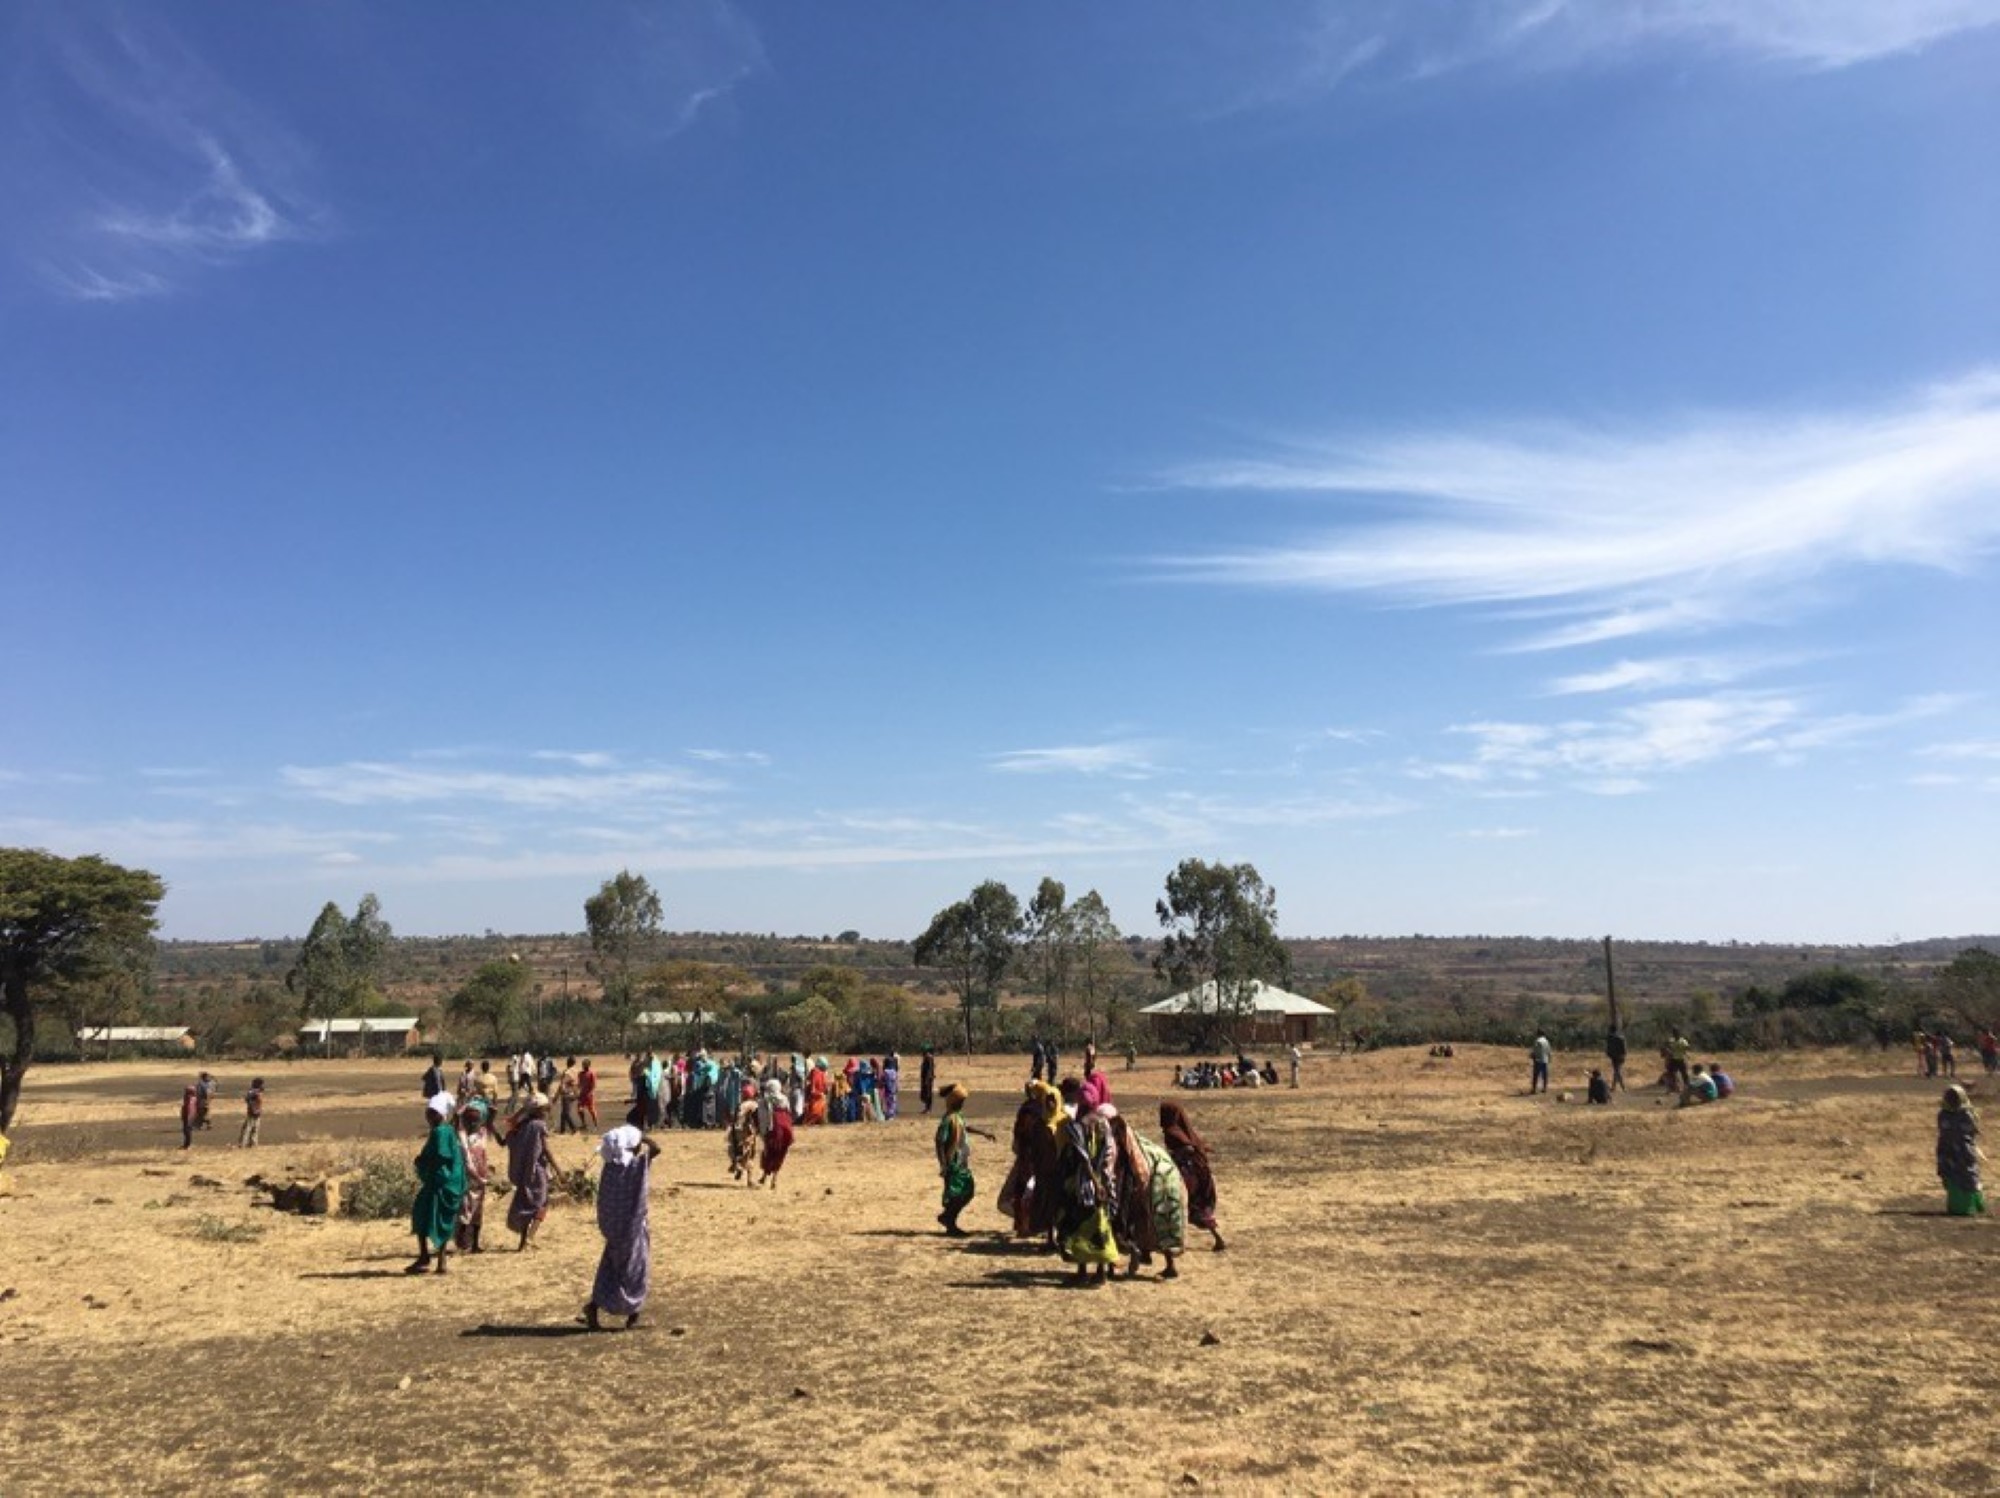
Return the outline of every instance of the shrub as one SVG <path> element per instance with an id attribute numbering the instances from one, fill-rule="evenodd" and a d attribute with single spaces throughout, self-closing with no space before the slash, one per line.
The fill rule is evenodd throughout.
<path id="1" fill-rule="evenodd" d="M 343 1191 L 343 1209 L 346 1215 L 369 1220 L 388 1220 L 410 1216 L 420 1187 L 412 1166 L 393 1157 L 370 1157 L 362 1166 L 359 1174 Z"/>
<path id="2" fill-rule="evenodd" d="M 193 1235 L 197 1238 L 207 1241 L 236 1243 L 253 1242 L 264 1234 L 265 1226 L 254 1223 L 232 1223 L 212 1215 L 203 1215 L 196 1218 L 193 1227 Z"/>

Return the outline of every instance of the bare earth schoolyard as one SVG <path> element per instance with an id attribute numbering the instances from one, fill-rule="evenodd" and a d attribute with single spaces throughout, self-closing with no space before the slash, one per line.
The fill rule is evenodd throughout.
<path id="1" fill-rule="evenodd" d="M 249 1157 L 230 1148 L 246 1067 L 225 1066 L 216 1128 L 184 1156 L 173 1117 L 184 1066 L 47 1067 L 32 1074 L 15 1138 L 14 1197 L 0 1201 L 0 1494 L 100 1491 L 621 1491 L 662 1485 L 725 1493 L 1162 1491 L 1978 1493 L 2000 1488 L 1992 1447 L 2000 1224 L 1944 1219 L 1932 1165 L 1937 1092 L 1900 1052 L 1737 1058 L 1738 1099 L 1676 1112 L 1643 1091 L 1604 1111 L 1524 1097 L 1526 1058 L 1470 1049 L 1445 1062 L 1411 1051 L 1308 1059 L 1303 1089 L 1186 1096 L 1213 1149 L 1230 1251 L 1190 1253 L 1183 1278 L 1071 1291 L 1059 1264 L 996 1236 L 1007 1146 L 975 1140 L 974 1239 L 941 1239 L 927 1121 L 803 1131 L 776 1195 L 730 1184 L 721 1134 L 668 1134 L 654 1178 L 651 1328 L 590 1337 L 575 1324 L 600 1245 L 588 1207 L 558 1207 L 536 1252 L 455 1261 L 451 1275 L 408 1280 L 404 1225 L 279 1217 L 240 1184 L 253 1170 L 321 1169 L 364 1146 L 414 1155 L 421 1131 L 417 1064 L 273 1063 L 265 1146 Z M 1005 1138 L 1023 1065 L 985 1059 L 942 1071 L 974 1086 L 974 1120 Z M 1150 1131 L 1168 1063 L 1113 1074 L 1120 1106 Z M 1556 1081 L 1580 1100 L 1585 1057 L 1558 1057 Z M 2000 1138 L 2000 1091 L 1981 1082 L 1974 1095 Z M 555 1141 L 563 1164 L 585 1161 L 587 1141 Z"/>

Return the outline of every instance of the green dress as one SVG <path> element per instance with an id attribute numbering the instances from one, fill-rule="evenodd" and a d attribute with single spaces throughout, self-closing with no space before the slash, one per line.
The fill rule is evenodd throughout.
<path id="1" fill-rule="evenodd" d="M 943 1205 L 947 1209 L 970 1202 L 976 1192 L 969 1162 L 969 1135 L 957 1111 L 947 1113 L 937 1127 L 935 1143 L 943 1184 Z"/>
<path id="2" fill-rule="evenodd" d="M 448 1121 L 435 1121 L 415 1165 L 420 1185 L 413 1209 L 412 1230 L 428 1245 L 440 1249 L 451 1240 L 467 1186 L 466 1161 L 462 1142 L 455 1128 Z"/>

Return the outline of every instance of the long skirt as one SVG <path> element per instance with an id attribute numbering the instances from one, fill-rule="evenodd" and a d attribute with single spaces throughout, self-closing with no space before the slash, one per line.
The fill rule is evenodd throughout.
<path id="1" fill-rule="evenodd" d="M 634 1316 L 644 1305 L 650 1288 L 650 1237 L 648 1213 L 649 1157 L 642 1150 L 632 1162 L 623 1166 L 607 1164 L 602 1172 L 597 1202 L 598 1221 L 605 1241 L 594 1281 L 591 1302 L 604 1312 Z"/>
<path id="2" fill-rule="evenodd" d="M 1180 1172 L 1163 1146 L 1140 1136 L 1137 1146 L 1151 1167 L 1147 1192 L 1154 1246 L 1161 1251 L 1179 1253 L 1185 1246 L 1188 1206 L 1186 1185 Z"/>
<path id="3" fill-rule="evenodd" d="M 791 1119 L 785 1111 L 779 1110 L 774 1113 L 771 1130 L 764 1138 L 760 1166 L 763 1176 L 775 1177 L 781 1170 L 793 1141 L 794 1133 Z"/>
<path id="4" fill-rule="evenodd" d="M 1983 1194 L 1979 1189 L 1967 1190 L 1946 1186 L 1947 1215 L 1958 1216 L 1984 1215 L 1986 1209 Z"/>
<path id="5" fill-rule="evenodd" d="M 1196 1226 L 1209 1231 L 1215 1231 L 1218 1197 L 1212 1173 L 1206 1159 L 1196 1154 L 1177 1154 L 1173 1157 L 1186 1186 L 1188 1220 Z"/>

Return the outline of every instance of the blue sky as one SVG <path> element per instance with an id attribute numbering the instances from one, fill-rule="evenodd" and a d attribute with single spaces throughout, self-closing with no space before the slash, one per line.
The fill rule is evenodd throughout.
<path id="1" fill-rule="evenodd" d="M 1241 6 L 603 3 L 561 8 L 344 5 L 161 7 L 27 2 L 0 14 L 0 624 L 12 708 L 0 741 L 0 840 L 145 864 L 169 881 L 163 928 L 182 937 L 301 933 L 323 902 L 377 890 L 399 931 L 576 930 L 584 897 L 623 866 L 656 883 L 674 927 L 908 935 L 983 877 L 1100 888 L 1126 931 L 1148 932 L 1165 872 L 1188 855 L 1256 863 L 1291 934 L 1479 933 L 1868 941 L 1995 929 L 2000 727 L 1992 666 L 2000 527 L 1999 0 L 1503 0 Z"/>

